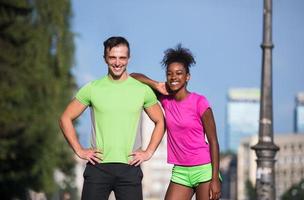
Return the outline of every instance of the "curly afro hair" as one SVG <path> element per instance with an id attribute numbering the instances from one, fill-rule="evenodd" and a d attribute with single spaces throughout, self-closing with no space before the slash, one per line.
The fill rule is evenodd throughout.
<path id="1" fill-rule="evenodd" d="M 196 62 L 192 53 L 189 49 L 182 47 L 181 43 L 180 45 L 179 43 L 175 48 L 171 48 L 167 49 L 164 53 L 165 54 L 161 62 L 162 66 L 167 69 L 170 64 L 175 62 L 182 63 L 186 70 L 186 74 L 190 72 L 189 68 L 195 64 L 196 64 Z"/>

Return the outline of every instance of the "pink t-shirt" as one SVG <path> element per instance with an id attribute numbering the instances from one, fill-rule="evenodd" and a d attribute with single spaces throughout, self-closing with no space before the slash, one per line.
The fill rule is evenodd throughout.
<path id="1" fill-rule="evenodd" d="M 206 164 L 211 162 L 209 146 L 205 139 L 205 134 L 201 118 L 203 114 L 210 106 L 207 100 L 204 96 L 194 93 L 190 93 L 186 98 L 181 101 L 177 101 L 171 96 L 161 96 L 160 101 L 164 109 L 166 118 L 167 133 L 168 157 L 167 159 L 169 163 L 177 165 L 191 166 L 196 165 Z"/>

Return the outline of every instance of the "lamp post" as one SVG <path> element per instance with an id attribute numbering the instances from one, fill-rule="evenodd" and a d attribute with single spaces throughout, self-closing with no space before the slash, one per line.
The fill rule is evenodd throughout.
<path id="1" fill-rule="evenodd" d="M 255 150 L 257 157 L 256 186 L 257 200 L 275 200 L 275 172 L 274 167 L 275 159 L 274 159 L 276 152 L 280 149 L 273 143 L 273 118 L 272 95 L 272 51 L 273 47 L 272 38 L 272 0 L 264 0 L 263 19 L 263 42 L 261 46 L 263 52 L 262 61 L 262 69 L 261 92 L 260 110 L 259 131 L 259 136 L 258 143 L 251 148 Z"/>

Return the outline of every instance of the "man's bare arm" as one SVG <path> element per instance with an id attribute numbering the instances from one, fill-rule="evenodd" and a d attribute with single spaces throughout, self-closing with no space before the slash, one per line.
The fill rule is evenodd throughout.
<path id="1" fill-rule="evenodd" d="M 131 73 L 130 76 L 143 83 L 148 85 L 153 89 L 159 93 L 164 95 L 168 95 L 169 94 L 167 89 L 166 84 L 165 82 L 159 82 L 151 79 L 145 75 L 140 73 Z"/>
<path id="2" fill-rule="evenodd" d="M 60 127 L 65 137 L 76 154 L 81 158 L 87 160 L 93 164 L 96 162 L 100 161 L 100 156 L 98 155 L 99 151 L 92 149 L 84 149 L 79 142 L 78 138 L 77 137 L 75 128 L 73 124 L 73 121 L 81 115 L 81 113 L 88 107 L 80 103 L 77 99 L 73 99 L 69 104 L 61 116 L 59 122 Z"/>
<path id="3" fill-rule="evenodd" d="M 155 126 L 152 132 L 151 138 L 146 150 L 142 151 L 136 151 L 131 154 L 133 156 L 133 160 L 131 160 L 129 164 L 137 166 L 141 164 L 142 162 L 150 159 L 154 153 L 161 141 L 163 137 L 165 130 L 165 125 L 163 113 L 158 103 L 146 109 L 145 110 L 145 111 L 151 120 L 154 122 Z"/>

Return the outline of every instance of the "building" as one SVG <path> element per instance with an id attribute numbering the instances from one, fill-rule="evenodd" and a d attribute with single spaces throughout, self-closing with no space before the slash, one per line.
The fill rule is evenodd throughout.
<path id="1" fill-rule="evenodd" d="M 87 161 L 79 158 L 79 157 L 75 155 L 74 157 L 76 162 L 75 169 L 75 186 L 77 189 L 78 193 L 78 197 L 82 197 L 81 196 L 83 184 L 84 178 L 83 180 L 83 175 L 86 165 Z"/>
<path id="2" fill-rule="evenodd" d="M 295 132 L 298 133 L 304 133 L 304 92 L 301 92 L 297 94 L 296 99 L 295 118 Z"/>
<path id="3" fill-rule="evenodd" d="M 275 175 L 276 199 L 279 200 L 284 193 L 293 185 L 298 183 L 302 180 L 304 180 L 304 134 L 296 134 L 292 134 L 274 135 L 274 143 L 281 148 L 276 154 Z M 256 144 L 258 140 L 257 134 L 254 136 L 248 137 L 243 139 L 240 146 L 238 150 L 237 181 L 238 179 L 237 188 L 237 200 L 247 200 L 249 199 L 246 193 L 246 184 L 249 180 L 255 187 L 256 179 L 256 156 L 254 151 L 249 148 Z"/>
<path id="4" fill-rule="evenodd" d="M 151 159 L 145 162 L 141 165 L 142 169 L 144 175 L 142 185 L 143 183 L 143 195 L 145 200 L 160 200 L 164 199 L 167 188 L 170 181 L 172 165 L 167 164 L 167 151 L 166 134 L 160 144 L 158 148 Z M 142 128 L 141 126 L 143 146 L 145 150 L 147 146 L 149 141 L 150 141 L 151 135 L 154 125 L 147 115 L 143 111 L 142 118 Z"/>
<path id="5" fill-rule="evenodd" d="M 237 159 L 235 154 L 233 154 L 227 153 L 229 154 L 221 155 L 220 160 L 220 171 L 223 181 L 222 179 L 221 192 L 221 200 L 234 200 L 236 199 L 237 191 L 236 192 L 237 186 Z"/>
<path id="6" fill-rule="evenodd" d="M 240 140 L 245 137 L 257 134 L 258 130 L 259 111 L 260 107 L 259 104 L 260 98 L 260 94 L 259 89 L 255 88 L 233 88 L 228 91 L 228 98 L 227 109 L 226 113 L 227 117 L 226 138 L 228 149 L 232 151 L 232 152 L 236 152 L 240 143 Z"/>
<path id="7" fill-rule="evenodd" d="M 250 136 L 242 139 L 240 145 L 238 149 L 237 158 L 237 194 L 238 194 L 236 199 L 239 200 L 250 200 L 247 196 L 246 184 L 249 180 L 252 185 L 255 185 L 256 181 L 256 165 L 257 167 L 256 160 L 257 158 L 255 152 L 251 148 L 251 146 L 253 146 L 257 143 L 258 139 L 257 135 L 253 135 L 255 136 Z"/>

